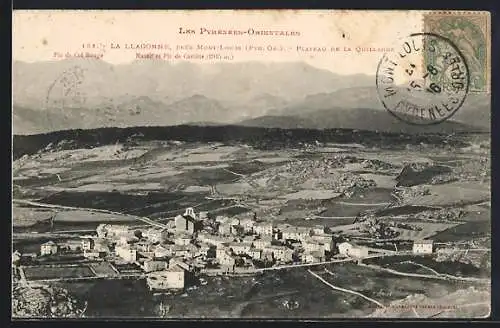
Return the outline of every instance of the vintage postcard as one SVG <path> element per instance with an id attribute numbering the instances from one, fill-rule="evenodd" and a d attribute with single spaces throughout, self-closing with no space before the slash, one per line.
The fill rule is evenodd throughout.
<path id="1" fill-rule="evenodd" d="M 491 37 L 489 12 L 450 11 L 282 10 L 102 11 L 26 11 L 13 12 L 13 149 L 12 318 L 171 319 L 290 319 L 305 320 L 345 318 L 486 318 L 490 315 L 491 278 L 490 113 Z"/>

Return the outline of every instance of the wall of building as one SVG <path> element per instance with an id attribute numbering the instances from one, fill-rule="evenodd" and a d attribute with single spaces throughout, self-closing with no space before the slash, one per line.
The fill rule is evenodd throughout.
<path id="1" fill-rule="evenodd" d="M 191 239 L 185 238 L 176 238 L 174 241 L 175 244 L 178 245 L 185 246 L 190 244 L 191 243 Z"/>
<path id="2" fill-rule="evenodd" d="M 161 274 L 154 274 L 148 277 L 148 283 L 151 288 L 156 289 L 183 289 L 185 286 L 185 272 L 181 269 L 175 270 L 162 271 Z"/>
<path id="3" fill-rule="evenodd" d="M 433 245 L 431 244 L 414 244 L 413 247 L 413 252 L 416 253 L 432 253 L 433 251 Z"/>
<path id="4" fill-rule="evenodd" d="M 135 262 L 137 259 L 137 251 L 133 249 L 127 248 L 129 247 L 125 247 L 118 246 L 115 250 L 116 254 L 122 258 L 124 260 L 130 262 Z"/>
<path id="5" fill-rule="evenodd" d="M 56 245 L 41 245 L 40 250 L 41 255 L 47 255 L 56 254 L 58 251 L 58 246 Z"/>
<path id="6" fill-rule="evenodd" d="M 145 261 L 144 264 L 144 271 L 146 272 L 150 272 L 164 270 L 166 267 L 166 262 L 162 261 Z"/>
<path id="7" fill-rule="evenodd" d="M 94 244 L 93 240 L 83 240 L 82 243 L 82 249 L 85 250 L 92 250 L 94 245 Z"/>
<path id="8" fill-rule="evenodd" d="M 342 243 L 338 245 L 338 249 L 340 254 L 344 255 L 348 255 L 350 250 L 351 248 L 352 250 L 352 245 L 347 243 Z"/>
<path id="9" fill-rule="evenodd" d="M 349 250 L 348 255 L 350 256 L 360 258 L 367 257 L 368 255 L 368 249 L 364 247 L 353 247 Z"/>

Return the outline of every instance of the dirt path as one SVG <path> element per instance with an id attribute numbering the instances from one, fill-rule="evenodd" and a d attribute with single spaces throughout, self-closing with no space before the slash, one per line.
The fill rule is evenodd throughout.
<path id="1" fill-rule="evenodd" d="M 328 264 L 339 263 L 351 262 L 355 260 L 351 258 L 347 258 L 345 259 L 341 259 L 329 261 L 313 263 L 299 264 L 286 265 L 274 267 L 264 268 L 260 268 L 255 270 L 256 272 L 269 271 L 287 269 L 292 268 L 309 267 Z"/>
<path id="2" fill-rule="evenodd" d="M 438 272 L 431 268 L 427 266 L 411 261 L 404 261 L 399 263 L 402 263 L 400 264 L 409 263 L 415 265 L 430 271 L 436 275 L 441 275 Z"/>
<path id="3" fill-rule="evenodd" d="M 350 202 L 338 201 L 337 204 L 349 205 L 356 206 L 386 206 L 391 204 L 390 202 L 372 203 L 358 203 Z"/>
<path id="4" fill-rule="evenodd" d="M 472 282 L 470 283 L 490 284 L 492 280 L 488 279 L 468 277 L 460 277 L 447 274 L 438 273 L 437 275 L 430 275 L 422 274 L 408 273 L 395 270 L 374 265 L 358 264 L 360 265 L 377 270 L 384 271 L 391 273 L 395 275 L 410 277 L 423 278 L 435 279 L 444 280 L 454 280 Z"/>
<path id="5" fill-rule="evenodd" d="M 312 218 L 317 219 L 355 219 L 358 217 L 356 216 L 323 216 L 313 215 Z"/>
<path id="6" fill-rule="evenodd" d="M 242 178 L 246 177 L 245 175 L 238 173 L 232 171 L 226 168 L 221 168 L 224 170 L 234 175 L 236 175 L 240 177 L 244 177 Z"/>
<path id="7" fill-rule="evenodd" d="M 348 293 L 359 296 L 379 306 L 380 307 L 385 308 L 385 305 L 361 293 L 352 290 L 346 289 L 339 287 L 333 285 L 315 273 L 308 269 L 307 271 L 312 275 L 333 289 L 336 290 Z"/>
<path id="8" fill-rule="evenodd" d="M 167 228 L 167 226 L 158 222 L 152 220 L 148 218 L 117 212 L 106 210 L 100 209 L 88 208 L 68 206 L 49 204 L 31 201 L 25 200 L 13 199 L 13 202 L 23 204 L 40 207 L 53 208 L 69 210 L 76 210 L 92 212 L 108 214 L 124 216 L 132 217 L 133 218 L 144 222 L 148 224 L 162 228 Z"/>

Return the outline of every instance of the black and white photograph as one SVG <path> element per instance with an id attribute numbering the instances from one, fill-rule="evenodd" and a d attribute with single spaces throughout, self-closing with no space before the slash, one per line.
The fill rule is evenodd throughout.
<path id="1" fill-rule="evenodd" d="M 351 318 L 474 319 L 489 318 L 491 309 L 491 89 L 491 41 L 490 12 L 475 11 L 343 10 L 172 10 L 143 11 L 81 10 L 17 10 L 13 11 L 12 64 L 12 320 L 37 319 L 193 319 L 305 320 Z"/>

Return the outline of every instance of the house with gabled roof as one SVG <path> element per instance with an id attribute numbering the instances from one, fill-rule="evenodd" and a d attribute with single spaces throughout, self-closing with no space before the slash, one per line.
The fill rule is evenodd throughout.
<path id="1" fill-rule="evenodd" d="M 433 252 L 433 247 L 434 245 L 433 240 L 415 240 L 413 244 L 413 248 L 412 249 L 414 254 L 432 254 Z"/>
<path id="2" fill-rule="evenodd" d="M 40 254 L 43 255 L 49 255 L 56 254 L 58 251 L 58 245 L 54 242 L 52 240 L 45 243 L 40 246 Z"/>

